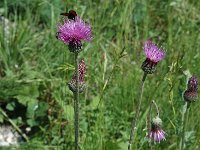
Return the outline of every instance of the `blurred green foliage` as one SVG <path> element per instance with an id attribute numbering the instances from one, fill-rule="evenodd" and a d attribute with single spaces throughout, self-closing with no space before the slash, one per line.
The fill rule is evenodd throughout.
<path id="1" fill-rule="evenodd" d="M 148 76 L 146 81 L 140 119 L 133 149 L 148 149 L 148 143 L 146 137 L 146 127 L 145 122 L 148 112 L 149 102 L 153 99 L 157 102 L 160 110 L 160 116 L 163 121 L 163 127 L 167 134 L 166 141 L 154 145 L 154 149 L 178 149 L 181 135 L 181 115 L 183 103 L 182 96 L 189 75 L 193 74 L 199 77 L 200 55 L 200 36 L 199 32 L 200 18 L 200 1 L 182 0 L 169 1 L 141 0 L 90 0 L 84 1 L 74 0 L 70 1 L 64 0 L 5 0 L 0 2 L 0 14 L 5 17 L 7 21 L 0 20 L 0 105 L 14 123 L 23 130 L 27 127 L 31 127 L 31 131 L 27 133 L 30 138 L 30 143 L 22 144 L 19 149 L 73 149 L 74 138 L 73 125 L 73 95 L 66 84 L 70 79 L 74 69 L 73 64 L 73 54 L 69 52 L 66 46 L 55 38 L 57 23 L 63 18 L 59 14 L 67 10 L 74 9 L 83 19 L 91 24 L 93 35 L 92 42 L 83 44 L 84 49 L 80 56 L 85 59 L 87 66 L 87 88 L 80 98 L 81 107 L 80 122 L 80 150 L 122 150 L 127 149 L 128 141 L 132 118 L 135 112 L 139 83 L 143 74 L 140 67 L 145 58 L 142 48 L 144 41 L 150 38 L 164 48 L 167 54 L 165 60 L 159 63 L 156 73 Z M 186 149 L 200 149 L 200 122 L 198 118 L 199 108 L 199 100 L 191 106 L 186 135 Z M 0 114 L 0 123 L 8 123 L 7 119 Z M 123 57 L 119 58 L 124 48 Z"/>

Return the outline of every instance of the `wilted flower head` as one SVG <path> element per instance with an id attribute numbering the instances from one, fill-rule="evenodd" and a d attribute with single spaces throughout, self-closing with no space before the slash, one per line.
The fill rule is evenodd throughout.
<path id="1" fill-rule="evenodd" d="M 162 121 L 158 116 L 155 118 L 153 118 L 151 126 L 151 130 L 149 134 L 149 138 L 155 142 L 159 142 L 160 144 L 160 141 L 165 140 L 167 139 L 165 139 L 165 135 L 166 133 L 162 130 L 161 125 L 162 127 Z"/>
<path id="2" fill-rule="evenodd" d="M 82 92 L 84 90 L 85 86 L 85 80 L 84 80 L 86 72 L 86 66 L 84 60 L 81 60 L 79 63 L 79 74 L 78 72 L 79 76 L 79 86 L 78 84 L 79 88 L 79 92 Z M 69 87 L 72 92 L 76 92 L 78 89 L 78 87 L 76 85 L 76 80 L 77 76 L 76 75 L 77 73 L 75 72 L 71 80 L 68 84 Z"/>
<path id="3" fill-rule="evenodd" d="M 62 41 L 69 46 L 70 53 L 71 52 L 80 52 L 81 50 L 82 45 L 81 41 L 90 41 L 92 38 L 91 30 L 91 26 L 83 21 L 80 17 L 76 16 L 74 20 L 72 19 L 64 19 L 64 23 L 59 23 L 58 26 L 57 38 Z"/>
<path id="4" fill-rule="evenodd" d="M 161 62 L 162 58 L 163 60 L 165 56 L 165 52 L 161 49 L 159 48 L 153 43 L 149 40 L 148 40 L 144 43 L 144 47 L 143 48 L 146 56 L 146 60 L 143 62 L 142 67 L 141 67 L 143 71 L 149 74 L 150 74 L 154 73 L 156 69 L 155 67 L 160 60 Z"/>
<path id="5" fill-rule="evenodd" d="M 198 79 L 194 76 L 192 76 L 189 80 L 187 86 L 187 90 L 185 91 L 183 96 L 184 96 L 185 101 L 190 102 L 194 102 L 198 97 L 198 92 L 197 94 L 198 86 Z"/>

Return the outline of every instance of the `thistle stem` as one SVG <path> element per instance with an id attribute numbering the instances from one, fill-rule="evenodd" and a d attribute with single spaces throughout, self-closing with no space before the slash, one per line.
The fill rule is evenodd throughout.
<path id="1" fill-rule="evenodd" d="M 138 101 L 137 108 L 135 116 L 132 121 L 132 126 L 130 134 L 129 142 L 128 146 L 128 150 L 131 150 L 132 141 L 135 139 L 133 139 L 134 137 L 134 133 L 136 129 L 137 123 L 137 121 L 139 117 L 140 110 L 141 104 L 143 93 L 144 87 L 144 83 L 147 75 L 148 74 L 144 72 L 143 77 L 141 83 L 139 94 L 140 96 Z"/>
<path id="2" fill-rule="evenodd" d="M 152 102 L 153 103 L 155 107 L 157 112 L 157 116 L 159 117 L 159 110 L 157 105 L 155 101 L 153 99 Z"/>
<path id="3" fill-rule="evenodd" d="M 151 120 L 152 118 L 151 113 L 152 109 L 153 99 L 150 104 L 149 112 L 148 117 L 147 124 L 148 134 L 147 134 L 149 137 L 149 133 L 151 132 Z M 153 148 L 151 140 L 149 140 L 149 144 L 150 150 L 154 149 Z"/>
<path id="4" fill-rule="evenodd" d="M 188 107 L 189 105 L 187 101 L 183 107 L 182 120 L 182 136 L 180 146 L 180 150 L 183 150 L 184 149 L 185 141 L 185 132 L 186 122 L 186 118 L 188 114 L 188 110 L 189 108 Z"/>
<path id="5" fill-rule="evenodd" d="M 74 93 L 74 113 L 75 117 L 74 121 L 75 133 L 75 148 L 73 149 L 77 150 L 79 149 L 78 145 L 79 147 L 79 64 L 78 57 L 78 53 L 75 53 L 75 64 L 76 80 L 76 86 L 77 90 Z"/>

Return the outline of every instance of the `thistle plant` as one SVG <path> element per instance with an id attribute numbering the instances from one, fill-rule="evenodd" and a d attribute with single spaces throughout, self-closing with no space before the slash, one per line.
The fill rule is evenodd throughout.
<path id="1" fill-rule="evenodd" d="M 74 149 L 77 150 L 79 149 L 79 93 L 83 92 L 85 85 L 84 77 L 86 72 L 86 66 L 83 60 L 82 59 L 79 63 L 78 53 L 82 51 L 82 41 L 89 41 L 92 39 L 91 30 L 91 26 L 83 21 L 76 13 L 76 12 L 71 10 L 66 16 L 68 16 L 68 18 L 64 18 L 63 23 L 59 23 L 58 26 L 57 39 L 61 40 L 62 41 L 67 45 L 70 52 L 74 53 L 75 57 L 74 58 L 75 68 L 75 72 L 72 78 L 68 83 L 69 89 L 73 92 L 74 96 L 74 113 L 75 117 L 74 121 L 75 135 L 75 145 Z"/>
<path id="2" fill-rule="evenodd" d="M 182 136 L 180 144 L 180 149 L 183 150 L 185 145 L 185 133 L 186 123 L 188 120 L 186 122 L 186 116 L 188 116 L 189 112 L 190 105 L 193 101 L 194 103 L 198 97 L 198 92 L 197 94 L 198 88 L 198 79 L 194 76 L 192 76 L 188 81 L 187 88 L 184 93 L 183 96 L 185 103 L 184 107 L 183 105 L 182 120 Z"/>
<path id="3" fill-rule="evenodd" d="M 134 140 L 134 133 L 136 129 L 137 123 L 139 117 L 141 105 L 143 93 L 144 87 L 144 83 L 147 76 L 147 74 L 153 74 L 155 72 L 156 68 L 156 66 L 160 60 L 161 61 L 165 56 L 165 52 L 156 45 L 149 40 L 148 40 L 144 43 L 144 47 L 143 48 L 146 56 L 146 60 L 143 63 L 141 67 L 144 73 L 142 78 L 141 85 L 139 88 L 139 95 L 137 107 L 136 111 L 135 116 L 133 119 L 131 127 L 130 137 L 129 139 L 128 150 L 131 150 L 132 141 Z"/>
<path id="4" fill-rule="evenodd" d="M 151 105 L 153 104 L 155 106 L 157 113 L 156 118 L 155 116 L 152 120 L 151 118 L 152 108 L 151 110 L 152 105 L 150 108 L 149 117 L 150 115 L 151 126 L 149 128 L 148 138 L 150 139 L 150 144 L 153 139 L 154 143 L 158 142 L 159 143 L 161 142 L 159 141 L 166 140 L 165 137 L 166 133 L 165 132 L 162 128 L 162 121 L 159 116 L 159 110 L 157 105 L 155 101 L 153 100 Z"/>

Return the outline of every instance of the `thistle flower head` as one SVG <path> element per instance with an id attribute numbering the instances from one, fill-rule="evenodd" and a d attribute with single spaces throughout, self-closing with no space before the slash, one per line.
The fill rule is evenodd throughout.
<path id="1" fill-rule="evenodd" d="M 185 91 L 183 96 L 185 101 L 190 102 L 194 102 L 198 99 L 198 95 L 197 92 L 189 90 L 187 90 Z"/>
<path id="2" fill-rule="evenodd" d="M 143 63 L 141 67 L 143 71 L 147 73 L 147 74 L 151 74 L 155 72 L 157 63 L 163 59 L 164 59 L 165 55 L 165 52 L 159 48 L 153 43 L 149 40 L 148 40 L 144 43 L 144 47 L 143 48 L 146 56 L 146 60 Z"/>
<path id="3" fill-rule="evenodd" d="M 79 79 L 79 83 L 78 88 L 76 84 L 77 73 L 75 72 L 72 78 L 68 84 L 69 87 L 72 92 L 76 92 L 78 89 L 79 87 L 79 92 L 82 92 L 85 88 L 85 80 L 84 80 L 86 72 L 86 66 L 84 60 L 81 60 L 79 63 L 79 73 L 78 71 Z"/>
<path id="4" fill-rule="evenodd" d="M 166 133 L 162 130 L 161 125 L 162 127 L 162 121 L 158 116 L 155 118 L 153 118 L 151 128 L 151 130 L 149 134 L 149 138 L 155 142 L 155 143 L 158 142 L 160 143 L 160 141 L 165 140 L 167 139 L 165 139 L 165 135 Z"/>
<path id="5" fill-rule="evenodd" d="M 159 48 L 153 43 L 149 40 L 147 40 L 144 44 L 144 49 L 143 47 L 146 57 L 153 62 L 156 63 L 162 60 L 162 58 L 163 60 L 165 56 L 165 52 L 161 49 Z"/>
<path id="6" fill-rule="evenodd" d="M 62 41 L 69 46 L 70 53 L 71 52 L 80 52 L 81 50 L 82 45 L 81 41 L 90 41 L 92 38 L 91 30 L 91 26 L 83 21 L 80 17 L 76 16 L 74 20 L 70 19 L 64 19 L 64 23 L 59 23 L 58 26 L 57 38 Z"/>
<path id="7" fill-rule="evenodd" d="M 195 91 L 195 93 L 198 89 L 198 79 L 194 76 L 192 76 L 189 80 L 187 85 L 188 89 L 188 90 L 193 91 Z"/>
<path id="8" fill-rule="evenodd" d="M 183 96 L 185 101 L 189 102 L 193 102 L 196 101 L 197 97 L 198 99 L 198 92 L 197 94 L 198 86 L 198 79 L 194 76 L 193 76 L 188 80 L 187 89 L 186 91 L 185 91 Z"/>

